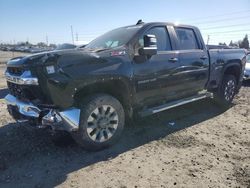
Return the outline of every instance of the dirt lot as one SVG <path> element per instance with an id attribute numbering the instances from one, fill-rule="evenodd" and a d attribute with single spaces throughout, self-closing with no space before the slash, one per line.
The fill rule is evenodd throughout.
<path id="1" fill-rule="evenodd" d="M 7 91 L 4 87 L 6 82 L 1 78 L 0 101 L 0 187 L 83 187 L 200 187 L 250 187 L 250 83 L 246 84 L 241 90 L 230 109 L 223 111 L 209 100 L 205 100 L 173 109 L 138 121 L 134 127 L 127 126 L 121 139 L 114 147 L 98 152 L 87 152 L 79 147 L 68 137 L 55 142 L 52 135 L 44 130 L 31 129 L 21 124 L 15 123 L 7 113 L 3 98 Z"/>
<path id="2" fill-rule="evenodd" d="M 1 51 L 0 52 L 0 64 L 4 63 L 10 59 L 16 57 L 28 55 L 28 53 L 18 52 Z"/>

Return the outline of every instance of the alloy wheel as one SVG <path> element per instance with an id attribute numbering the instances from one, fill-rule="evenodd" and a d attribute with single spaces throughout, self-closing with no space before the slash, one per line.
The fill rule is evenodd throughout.
<path id="1" fill-rule="evenodd" d="M 231 101 L 229 100 L 233 99 L 235 92 L 235 85 L 236 85 L 234 81 L 233 80 L 229 80 L 226 85 L 225 88 L 224 92 L 224 96 L 226 101 Z"/>
<path id="2" fill-rule="evenodd" d="M 108 105 L 103 105 L 98 107 L 89 115 L 89 116 L 87 120 L 87 133 L 88 135 L 93 141 L 98 142 L 104 142 L 108 140 L 114 135 L 116 131 L 118 126 L 118 122 L 119 118 L 117 113 L 115 109 L 112 106 Z"/>

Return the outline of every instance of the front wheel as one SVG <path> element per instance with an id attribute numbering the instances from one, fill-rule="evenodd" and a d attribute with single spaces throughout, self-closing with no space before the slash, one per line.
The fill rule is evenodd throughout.
<path id="1" fill-rule="evenodd" d="M 231 75 L 224 75 L 224 77 L 222 81 L 222 83 L 218 90 L 215 94 L 215 99 L 217 103 L 223 107 L 228 107 L 231 103 L 232 102 L 235 95 L 236 94 L 237 84 L 235 76 Z"/>
<path id="2" fill-rule="evenodd" d="M 73 137 L 76 141 L 79 144 L 88 150 L 100 150 L 110 146 L 114 144 L 120 136 L 124 126 L 125 117 L 123 108 L 120 102 L 112 96 L 104 94 L 99 94 L 84 100 L 87 102 L 83 102 L 81 109 L 81 118 L 80 122 L 79 129 L 76 133 L 73 133 Z"/>

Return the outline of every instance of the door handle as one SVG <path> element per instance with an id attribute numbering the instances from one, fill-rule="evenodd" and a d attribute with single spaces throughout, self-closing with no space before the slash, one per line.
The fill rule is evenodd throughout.
<path id="1" fill-rule="evenodd" d="M 174 63 L 178 61 L 178 58 L 171 58 L 167 61 Z"/>
<path id="2" fill-rule="evenodd" d="M 205 60 L 208 58 L 208 57 L 204 55 L 205 56 L 201 56 L 200 59 Z"/>

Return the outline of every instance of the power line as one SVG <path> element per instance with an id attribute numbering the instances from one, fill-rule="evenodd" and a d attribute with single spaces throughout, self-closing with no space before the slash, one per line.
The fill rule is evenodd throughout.
<path id="1" fill-rule="evenodd" d="M 248 30 L 235 30 L 229 31 L 217 32 L 213 32 L 208 34 L 214 34 L 223 33 L 221 34 L 228 33 L 241 32 L 247 32 L 245 33 L 249 32 L 249 28 Z"/>
<path id="2" fill-rule="evenodd" d="M 249 18 L 249 16 L 241 16 L 243 17 L 239 17 L 227 18 L 221 19 L 208 21 L 204 22 L 205 21 L 201 22 L 192 22 L 192 24 L 202 24 L 200 25 L 210 23 L 215 23 L 229 21 L 237 20 L 242 19 Z"/>
<path id="3" fill-rule="evenodd" d="M 220 37 L 214 36 L 210 36 L 209 40 L 213 40 L 214 39 L 218 40 L 219 39 L 235 39 L 233 40 L 238 39 L 236 40 L 241 39 L 242 39 L 246 36 L 244 35 L 240 35 L 242 36 L 230 36 Z"/>
<path id="4" fill-rule="evenodd" d="M 184 22 L 186 20 L 191 21 L 189 20 L 193 21 L 192 20 L 196 21 L 197 20 L 201 20 L 208 19 L 220 16 L 224 16 L 236 14 L 238 14 L 242 13 L 240 14 L 250 12 L 250 10 L 244 10 L 240 11 L 232 12 L 224 14 L 220 14 L 212 16 L 198 18 L 196 19 L 197 18 L 191 19 L 193 18 L 189 19 L 184 19 Z"/>
<path id="5" fill-rule="evenodd" d="M 230 36 L 221 37 L 213 36 L 211 37 L 210 35 L 210 39 L 218 39 L 223 38 L 221 39 L 226 39 L 231 38 L 229 39 L 238 38 L 244 38 L 245 36 L 246 35 L 242 35 L 240 36 L 236 36 L 238 37 L 234 36 L 235 37 Z"/>
<path id="6" fill-rule="evenodd" d="M 250 21 L 249 23 L 245 23 L 243 24 L 244 23 L 239 24 L 229 25 L 222 26 L 218 26 L 203 28 L 201 26 L 201 30 L 206 30 L 215 29 L 226 28 L 230 27 L 228 28 L 232 27 L 241 26 L 247 26 L 249 27 L 250 24 Z M 246 25 L 248 24 L 249 24 L 249 25 Z"/>
<path id="7" fill-rule="evenodd" d="M 201 30 L 207 30 L 214 29 L 227 28 L 239 26 L 247 26 L 247 24 L 250 24 L 250 23 L 243 23 L 245 24 L 240 23 L 242 24 L 237 24 L 221 26 L 206 27 L 204 28 L 201 27 Z M 94 32 L 83 34 L 79 34 L 78 32 L 78 37 L 81 38 L 95 38 L 95 37 L 100 35 L 104 33 L 104 29 L 103 32 L 100 30 L 98 32 Z M 201 25 L 209 23 L 216 23 L 224 21 L 229 21 L 241 19 L 246 18 L 250 18 L 247 16 L 248 17 L 244 16 L 243 17 L 239 17 L 230 19 L 230 18 L 215 20 L 214 21 L 202 22 Z M 250 13 L 250 10 L 249 11 Z"/>

